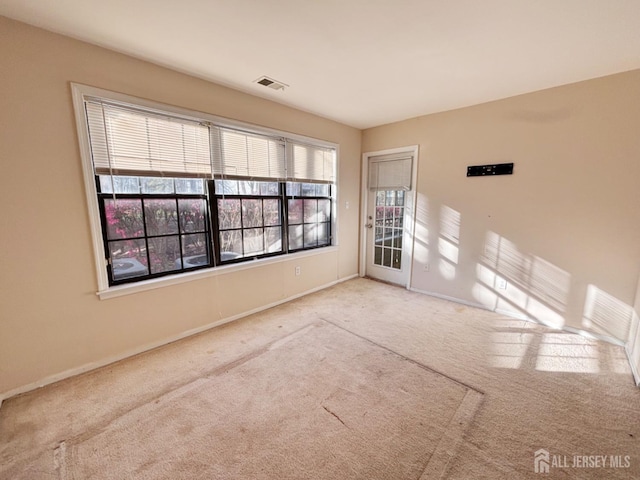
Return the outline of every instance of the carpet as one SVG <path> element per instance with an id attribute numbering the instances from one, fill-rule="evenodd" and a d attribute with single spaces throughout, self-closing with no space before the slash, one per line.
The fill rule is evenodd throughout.
<path id="1" fill-rule="evenodd" d="M 185 385 L 131 410 L 103 425 L 94 426 L 81 434 L 59 443 L 53 454 L 59 479 L 282 479 L 440 479 L 482 400 L 482 394 L 471 388 L 331 323 L 320 320 Z"/>

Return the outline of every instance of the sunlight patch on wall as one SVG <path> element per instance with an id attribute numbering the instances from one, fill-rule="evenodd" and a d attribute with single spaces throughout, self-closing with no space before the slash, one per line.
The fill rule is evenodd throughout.
<path id="1" fill-rule="evenodd" d="M 457 245 L 445 239 L 441 238 L 439 240 L 438 250 L 440 255 L 449 262 L 456 265 L 458 264 L 458 259 L 459 249 Z"/>
<path id="2" fill-rule="evenodd" d="M 454 280 L 456 273 L 456 269 L 459 259 L 459 246 L 460 234 L 461 214 L 457 211 L 447 206 L 442 205 L 440 212 L 440 235 L 438 241 L 438 251 L 440 256 L 439 265 L 439 270 L 442 276 L 448 280 Z"/>
<path id="3" fill-rule="evenodd" d="M 584 327 L 613 337 L 624 342 L 628 341 L 633 318 L 633 308 L 629 305 L 623 302 L 593 285 L 588 285 L 582 323 Z"/>
<path id="4" fill-rule="evenodd" d="M 568 273 L 542 258 L 521 252 L 514 243 L 490 230 L 487 235 L 482 263 L 476 267 L 478 282 L 495 294 L 494 310 L 515 311 L 556 329 L 564 325 L 563 315 L 570 287 L 570 277 Z M 484 289 L 474 287 L 474 297 L 484 305 L 488 305 L 491 298 Z"/>
<path id="5" fill-rule="evenodd" d="M 422 265 L 427 265 L 429 262 L 429 209 L 428 198 L 422 194 L 418 194 L 417 199 L 415 230 L 415 237 L 413 257 L 414 261 Z"/>
<path id="6" fill-rule="evenodd" d="M 472 288 L 472 295 L 475 300 L 480 304 L 484 306 L 493 311 L 496 308 L 498 295 L 491 289 L 479 282 L 476 282 Z"/>
<path id="7" fill-rule="evenodd" d="M 446 280 L 451 280 L 455 279 L 456 273 L 456 267 L 452 264 L 441 258 L 438 265 L 439 271 L 443 278 L 448 279 Z"/>
<path id="8" fill-rule="evenodd" d="M 555 328 L 561 328 L 565 322 L 564 317 L 544 303 L 531 296 L 529 296 L 526 308 L 527 313 L 531 315 L 531 317 L 536 319 L 545 325 Z"/>
<path id="9" fill-rule="evenodd" d="M 581 373 L 598 373 L 600 369 L 599 366 L 599 352 L 596 340 L 586 338 L 575 334 L 559 333 L 543 334 L 542 340 L 538 348 L 536 362 L 536 370 L 550 372 Z"/>

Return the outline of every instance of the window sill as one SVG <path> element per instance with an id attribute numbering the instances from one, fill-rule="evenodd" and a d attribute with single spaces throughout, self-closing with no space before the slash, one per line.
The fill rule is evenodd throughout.
<path id="1" fill-rule="evenodd" d="M 290 254 L 227 265 L 169 276 L 130 284 L 115 286 L 96 292 L 100 299 L 104 300 L 169 286 L 217 276 L 260 267 L 264 266 L 311 256 L 334 252 L 338 250 L 338 246 L 331 246 L 329 247 L 319 248 Z"/>

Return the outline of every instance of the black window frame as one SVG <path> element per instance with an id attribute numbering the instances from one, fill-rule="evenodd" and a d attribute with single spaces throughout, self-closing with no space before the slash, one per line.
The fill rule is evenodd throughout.
<path id="1" fill-rule="evenodd" d="M 212 222 L 212 235 L 216 265 L 224 265 L 244 262 L 258 259 L 283 255 L 288 253 L 285 247 L 285 236 L 286 222 L 283 198 L 283 182 L 276 180 L 261 180 L 257 182 L 278 183 L 278 194 L 257 194 L 235 193 L 218 192 L 215 185 L 216 180 L 227 180 L 225 179 L 212 179 L 207 182 L 209 192 L 214 192 L 210 196 L 210 207 Z M 252 255 L 246 255 L 234 258 L 229 258 L 223 259 L 222 254 L 227 252 L 221 252 L 221 232 L 232 231 L 241 231 L 241 242 L 244 250 L 244 230 L 259 228 L 263 228 L 263 242 L 264 240 L 264 228 L 280 227 L 281 250 L 276 252 L 268 252 Z M 264 208 L 262 209 L 263 215 L 263 226 L 244 227 L 243 223 L 242 205 L 242 200 L 277 200 L 279 204 L 278 208 L 280 219 L 280 225 L 264 225 Z M 239 200 L 241 204 L 240 227 L 220 229 L 219 210 L 219 200 L 224 200 L 227 199 Z M 251 182 L 256 181 L 251 179 L 234 179 L 230 181 L 236 181 L 241 182 L 246 181 Z"/>
<path id="2" fill-rule="evenodd" d="M 249 262 L 258 259 L 281 256 L 331 246 L 333 241 L 332 225 L 333 221 L 333 199 L 335 184 L 322 184 L 313 182 L 273 180 L 259 180 L 259 182 L 278 183 L 278 193 L 267 194 L 228 193 L 216 191 L 216 179 L 201 179 L 203 186 L 203 193 L 176 193 L 175 179 L 187 178 L 175 176 L 165 178 L 174 180 L 174 191 L 170 193 L 142 193 L 141 187 L 143 176 L 138 176 L 139 193 L 115 193 L 101 190 L 100 175 L 94 175 L 99 207 L 103 242 L 107 265 L 107 273 L 110 286 L 135 283 L 171 275 L 176 275 L 219 266 Z M 241 212 L 241 228 L 220 229 L 218 201 L 222 199 L 253 200 L 277 200 L 280 220 L 280 225 L 264 225 L 264 207 L 262 226 L 243 226 Z M 264 240 L 264 228 L 279 227 L 281 246 L 278 252 L 268 252 L 225 259 L 222 258 L 220 235 L 222 231 L 245 230 L 262 227 Z M 129 200 L 140 200 L 141 208 L 143 235 L 119 238 L 109 238 L 106 202 L 114 199 Z M 144 241 L 147 271 L 145 274 L 115 277 L 111 255 L 110 244 L 117 241 L 130 241 Z M 175 200 L 178 220 L 177 232 L 157 235 L 148 234 L 145 218 L 145 203 L 149 200 Z M 162 237 L 178 237 L 181 268 L 152 273 L 150 256 L 149 239 Z M 199 199 L 204 202 L 204 229 L 191 233 L 181 230 L 179 200 Z M 186 255 L 182 243 L 183 237 L 190 234 L 205 235 L 206 240 L 205 247 L 208 262 L 185 268 Z M 312 222 L 304 221 L 304 200 L 323 200 L 328 202 L 329 207 L 324 220 Z M 327 230 L 326 243 L 305 246 L 304 237 L 305 225 L 324 224 Z M 288 184 L 300 184 L 300 193 L 303 185 L 314 185 L 317 194 L 318 185 L 326 185 L 327 195 L 294 195 L 289 193 Z M 289 200 L 300 200 L 302 204 L 302 223 L 289 224 Z M 290 248 L 289 229 L 291 225 L 303 227 L 302 248 Z M 240 182 L 253 182 L 257 180 L 246 178 L 236 178 Z"/>
<path id="3" fill-rule="evenodd" d="M 334 184 L 306 182 L 302 181 L 287 181 L 285 184 L 285 207 L 287 215 L 286 221 L 287 223 L 287 252 L 292 253 L 330 246 L 333 240 L 332 231 L 332 214 L 333 206 L 332 197 Z M 326 220 L 310 222 L 305 221 L 305 209 L 304 205 L 306 200 L 310 200 L 319 201 L 319 200 L 328 201 L 329 205 L 329 210 Z M 316 225 L 316 227 L 321 224 L 325 225 L 326 233 L 327 243 L 312 245 L 305 245 L 305 225 Z M 301 216 L 302 214 L 302 222 L 293 224 L 289 223 L 289 201 L 296 200 L 302 201 Z M 302 226 L 302 247 L 298 248 L 291 248 L 290 237 L 290 227 L 299 225 Z M 320 185 L 327 185 L 327 196 L 321 195 L 306 195 L 302 194 L 303 185 L 314 185 L 316 189 Z M 300 195 L 289 194 L 289 184 L 300 184 Z"/>
<path id="4" fill-rule="evenodd" d="M 213 267 L 214 263 L 214 256 L 211 243 L 211 214 L 209 206 L 207 187 L 207 182 L 203 181 L 204 190 L 203 194 L 185 193 L 176 193 L 174 185 L 174 193 L 142 193 L 141 188 L 139 193 L 123 193 L 103 192 L 101 186 L 100 175 L 95 175 L 95 179 L 102 233 L 108 279 L 110 286 L 134 283 L 166 276 L 180 274 Z M 144 234 L 140 236 L 126 237 L 119 239 L 109 239 L 106 203 L 111 200 L 140 200 L 142 217 L 141 224 Z M 115 278 L 113 265 L 115 260 L 111 256 L 110 242 L 144 240 L 145 246 L 146 265 L 147 273 L 139 275 L 122 276 Z M 176 204 L 177 224 L 177 233 L 171 233 L 151 235 L 147 230 L 148 226 L 146 220 L 145 204 L 146 200 L 174 200 Z M 151 250 L 149 246 L 149 239 L 176 237 L 178 241 L 181 268 L 152 273 L 151 268 Z M 200 200 L 204 201 L 204 229 L 193 232 L 188 232 L 181 230 L 179 200 L 190 200 L 188 199 Z M 185 253 L 183 247 L 183 237 L 188 235 L 204 235 L 206 239 L 205 248 L 208 262 L 202 264 L 185 267 L 185 258 L 190 258 Z M 182 177 L 167 177 L 174 181 Z M 137 176 L 140 186 L 140 179 L 145 177 Z"/>

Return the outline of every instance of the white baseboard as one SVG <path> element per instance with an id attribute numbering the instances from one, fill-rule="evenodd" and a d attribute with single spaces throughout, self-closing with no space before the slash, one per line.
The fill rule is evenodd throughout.
<path id="1" fill-rule="evenodd" d="M 640 387 L 640 373 L 638 369 L 632 360 L 631 352 L 628 345 L 625 345 L 625 351 L 627 358 L 629 362 L 636 386 Z"/>
<path id="2" fill-rule="evenodd" d="M 418 289 L 411 287 L 407 287 L 410 291 L 445 300 L 464 305 L 489 311 L 493 311 L 482 304 L 471 302 L 461 299 L 433 292 Z"/>
<path id="3" fill-rule="evenodd" d="M 183 332 L 160 341 L 150 343 L 101 360 L 70 369 L 56 374 L 50 375 L 40 380 L 22 386 L 9 391 L 0 393 L 0 408 L 2 405 L 2 401 L 17 395 L 31 391 L 62 380 L 97 369 L 130 357 L 191 336 L 239 319 L 274 307 L 352 279 L 358 277 L 358 274 L 354 274 L 288 297 L 233 316 L 229 317 Z"/>

